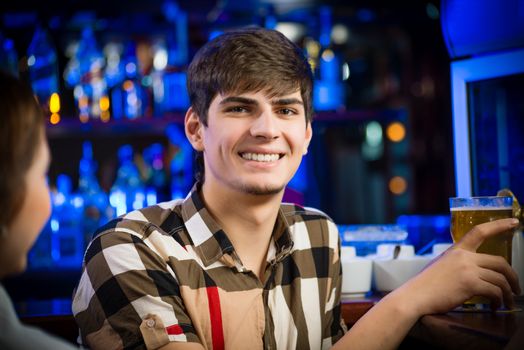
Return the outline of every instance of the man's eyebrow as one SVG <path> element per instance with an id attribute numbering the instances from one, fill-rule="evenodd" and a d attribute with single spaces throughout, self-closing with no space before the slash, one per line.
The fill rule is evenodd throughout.
<path id="1" fill-rule="evenodd" d="M 230 96 L 223 99 L 219 104 L 224 105 L 230 103 L 239 103 L 247 105 L 256 105 L 259 103 L 254 99 L 245 97 L 235 96 Z M 297 104 L 300 105 L 304 105 L 303 100 L 296 98 L 276 98 L 278 99 L 271 100 L 271 104 L 276 106 L 287 105 L 293 105 Z"/>
<path id="2" fill-rule="evenodd" d="M 243 97 L 235 96 L 230 96 L 225 98 L 218 104 L 222 105 L 230 103 L 238 103 L 250 105 L 256 105 L 257 103 L 257 101 L 253 99 Z"/>
<path id="3" fill-rule="evenodd" d="M 304 105 L 303 101 L 299 99 L 295 98 L 283 98 L 279 99 L 273 100 L 271 102 L 272 105 L 293 105 L 295 104 Z"/>

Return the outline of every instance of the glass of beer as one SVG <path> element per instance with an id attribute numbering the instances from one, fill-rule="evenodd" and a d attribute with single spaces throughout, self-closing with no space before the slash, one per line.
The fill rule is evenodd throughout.
<path id="1" fill-rule="evenodd" d="M 454 244 L 456 243 L 468 232 L 475 226 L 483 223 L 505 218 L 512 218 L 512 197 L 488 196 L 485 197 L 450 198 L 451 226 L 451 233 Z M 486 239 L 476 251 L 480 253 L 502 256 L 511 264 L 513 230 L 508 230 L 508 232 Z M 477 308 L 481 309 L 490 304 L 489 300 L 481 297 L 474 297 L 464 303 L 464 308 Z"/>

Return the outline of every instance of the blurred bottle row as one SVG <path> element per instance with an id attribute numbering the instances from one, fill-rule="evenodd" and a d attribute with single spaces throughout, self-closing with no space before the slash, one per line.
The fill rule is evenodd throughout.
<path id="1" fill-rule="evenodd" d="M 67 39 L 53 37 L 50 30 L 38 24 L 26 52 L 17 52 L 13 40 L 1 36 L 0 65 L 18 75 L 22 59 L 27 67 L 28 77 L 38 98 L 48 115 L 51 124 L 58 124 L 64 116 L 78 118 L 85 124 L 90 120 L 99 120 L 106 122 L 110 120 L 161 117 L 168 113 L 184 110 L 190 105 L 186 88 L 186 68 L 189 60 L 187 14 L 171 1 L 171 6 L 166 12 L 165 16 L 170 25 L 163 35 L 146 35 L 142 36 L 110 35 L 93 30 L 96 25 L 83 25 L 73 38 L 68 32 Z M 331 8 L 322 6 L 318 19 L 318 40 L 308 37 L 302 45 L 315 73 L 315 98 L 314 103 L 316 110 L 336 110 L 345 107 L 345 91 L 344 82 L 349 76 L 349 67 L 335 48 L 331 39 L 333 30 Z M 281 27 L 276 20 L 267 20 L 266 26 L 277 30 Z M 56 41 L 63 41 L 63 53 L 57 50 Z M 209 37 L 217 35 L 220 31 L 215 31 Z M 60 59 L 65 56 L 66 63 Z"/>
<path id="2" fill-rule="evenodd" d="M 82 144 L 82 157 L 79 162 L 78 185 L 74 186 L 70 176 L 63 174 L 58 175 L 51 191 L 51 195 L 53 207 L 50 219 L 31 252 L 29 258 L 30 267 L 45 267 L 80 268 L 85 249 L 95 231 L 110 220 L 135 209 L 139 209 L 163 201 L 184 197 L 190 189 L 193 179 L 192 163 L 194 158 L 189 143 L 180 142 L 182 136 L 179 128 L 172 124 L 167 131 L 171 144 L 176 146 L 175 152 L 169 152 L 159 143 L 154 143 L 145 148 L 141 153 L 135 153 L 133 147 L 127 143 L 118 149 L 118 167 L 116 177 L 109 191 L 103 191 L 97 177 L 97 163 L 93 156 L 92 142 L 87 141 Z"/>
<path id="3" fill-rule="evenodd" d="M 172 10 L 170 29 L 168 35 L 145 40 L 119 35 L 104 38 L 103 44 L 92 28 L 94 24 L 83 26 L 76 37 L 66 41 L 64 52 L 57 51 L 56 40 L 65 41 L 65 38 L 52 37 L 51 31 L 41 25 L 36 25 L 33 35 L 26 52 L 17 52 L 14 41 L 0 35 L 0 66 L 18 75 L 21 66 L 26 67 L 29 79 L 34 91 L 49 117 L 51 124 L 59 123 L 63 115 L 78 117 L 84 123 L 92 119 L 98 119 L 106 122 L 112 119 L 131 119 L 142 117 L 161 116 L 166 113 L 185 109 L 189 104 L 185 84 L 184 66 L 187 62 L 187 14 L 175 6 Z M 63 113 L 64 100 L 70 101 L 72 92 L 74 99 L 74 107 Z M 59 61 L 64 55 L 67 61 L 59 68 Z"/>

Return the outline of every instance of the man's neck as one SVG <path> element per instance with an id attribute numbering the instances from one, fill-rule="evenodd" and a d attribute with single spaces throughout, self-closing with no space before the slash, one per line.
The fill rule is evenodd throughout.
<path id="1" fill-rule="evenodd" d="M 260 277 L 265 267 L 265 261 L 272 233 L 278 214 L 284 192 L 272 195 L 254 195 L 233 190 L 223 186 L 215 186 L 204 183 L 202 187 L 202 197 L 208 210 L 227 235 L 244 265 Z"/>

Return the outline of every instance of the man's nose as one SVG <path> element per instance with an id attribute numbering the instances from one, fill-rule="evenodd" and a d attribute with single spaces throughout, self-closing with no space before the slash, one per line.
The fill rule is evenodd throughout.
<path id="1" fill-rule="evenodd" d="M 276 117 L 272 111 L 262 111 L 258 117 L 254 121 L 251 127 L 251 134 L 256 137 L 261 137 L 269 139 L 273 139 L 278 137 L 279 131 L 278 126 L 278 122 Z"/>

